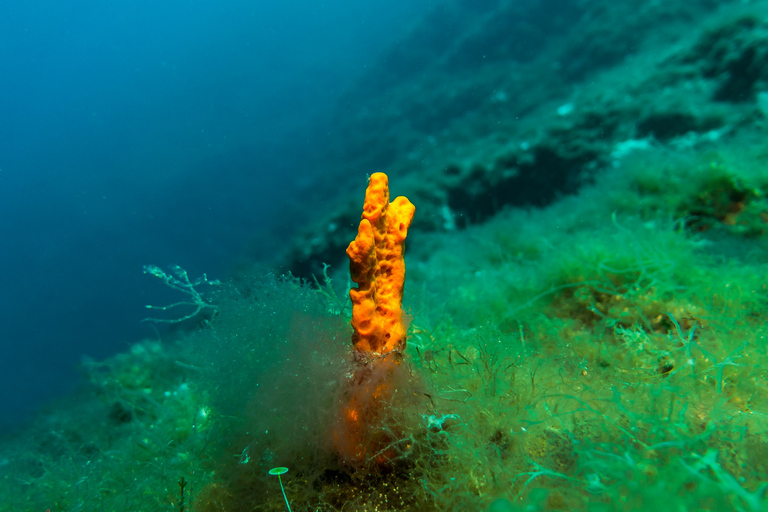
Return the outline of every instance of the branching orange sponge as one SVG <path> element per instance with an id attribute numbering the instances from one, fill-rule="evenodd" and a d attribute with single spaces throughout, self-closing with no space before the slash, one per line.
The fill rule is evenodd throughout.
<path id="1" fill-rule="evenodd" d="M 353 306 L 353 345 L 358 354 L 374 357 L 394 351 L 400 352 L 405 348 L 406 332 L 402 311 L 402 300 L 405 276 L 404 243 L 416 208 L 406 197 L 397 197 L 390 205 L 388 179 L 385 173 L 375 173 L 370 178 L 366 193 L 362 217 L 355 240 L 350 243 L 346 252 L 349 257 L 351 278 L 359 286 L 350 290 L 350 296 Z"/>
<path id="2" fill-rule="evenodd" d="M 405 275 L 404 242 L 415 211 L 414 206 L 404 197 L 398 197 L 390 205 L 387 176 L 381 172 L 371 176 L 366 193 L 362 217 L 355 240 L 348 246 L 351 278 L 358 286 L 349 291 L 353 306 L 352 324 L 354 331 L 352 339 L 357 367 L 345 389 L 339 422 L 334 432 L 334 445 L 339 456 L 349 464 L 360 466 L 372 462 L 381 466 L 391 459 L 391 452 L 388 448 L 396 434 L 390 429 L 381 428 L 386 405 L 392 401 L 398 385 L 394 384 L 406 342 L 406 326 L 403 318 L 402 301 Z"/>

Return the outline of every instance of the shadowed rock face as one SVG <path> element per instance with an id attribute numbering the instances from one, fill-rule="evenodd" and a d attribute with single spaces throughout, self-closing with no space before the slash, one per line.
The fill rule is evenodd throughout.
<path id="1" fill-rule="evenodd" d="M 381 171 L 398 181 L 398 193 L 406 195 L 421 209 L 415 232 L 453 230 L 484 222 L 506 207 L 542 207 L 594 180 L 597 171 L 611 164 L 616 145 L 634 139 L 649 139 L 661 144 L 674 144 L 680 138 L 710 134 L 714 137 L 754 122 L 755 96 L 768 78 L 768 66 L 761 66 L 768 51 L 766 22 L 742 13 L 743 6 L 709 0 L 653 5 L 639 0 L 619 3 L 599 0 L 534 2 L 444 2 L 407 34 L 346 94 L 325 137 L 325 152 L 316 159 L 326 178 L 312 189 L 313 200 L 327 206 L 279 259 L 278 264 L 303 277 L 320 274 L 323 262 L 343 266 L 344 249 L 357 224 L 353 195 L 366 175 Z"/>

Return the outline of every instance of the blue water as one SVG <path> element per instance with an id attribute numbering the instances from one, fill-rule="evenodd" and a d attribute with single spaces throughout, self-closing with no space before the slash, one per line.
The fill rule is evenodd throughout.
<path id="1" fill-rule="evenodd" d="M 63 395 L 77 383 L 77 365 L 84 355 L 99 359 L 124 349 L 132 342 L 154 333 L 144 319 L 146 303 L 163 303 L 167 290 L 141 272 L 143 264 L 180 264 L 192 274 L 223 278 L 240 259 L 266 257 L 286 242 L 273 234 L 278 211 L 314 177 L 305 160 L 315 150 L 311 124 L 332 108 L 334 100 L 432 3 L 428 0 L 394 0 L 384 3 L 343 0 L 312 2 L 306 0 L 121 2 L 14 0 L 0 4 L 0 287 L 0 429 L 13 427 L 44 403 Z"/>

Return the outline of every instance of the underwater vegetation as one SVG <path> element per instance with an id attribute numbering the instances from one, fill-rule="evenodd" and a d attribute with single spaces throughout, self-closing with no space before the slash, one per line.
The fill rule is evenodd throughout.
<path id="1" fill-rule="evenodd" d="M 259 268 L 245 269 L 223 282 L 190 277 L 181 267 L 144 269 L 179 292 L 179 303 L 150 308 L 154 322 L 195 326 L 161 340 L 145 340 L 109 360 L 83 362 L 86 384 L 80 392 L 40 414 L 31 427 L 0 443 L 0 511 L 113 511 L 262 512 L 632 510 L 762 511 L 768 509 L 768 312 L 768 137 L 766 133 L 766 17 L 740 15 L 741 1 L 732 15 L 688 34 L 666 53 L 634 55 L 636 66 L 588 74 L 599 59 L 575 61 L 584 45 L 559 45 L 571 60 L 546 56 L 513 74 L 501 56 L 484 72 L 462 74 L 487 83 L 484 88 L 449 80 L 451 69 L 467 67 L 483 26 L 479 21 L 446 60 L 423 58 L 439 67 L 431 84 L 414 81 L 395 93 L 425 110 L 424 132 L 413 134 L 404 124 L 417 126 L 396 100 L 365 112 L 386 130 L 354 128 L 358 140 L 342 137 L 339 145 L 371 148 L 393 160 L 392 189 L 405 192 L 419 210 L 412 226 L 408 214 L 407 281 L 395 280 L 388 312 L 374 310 L 375 234 L 359 224 L 361 190 L 356 190 L 352 216 L 336 212 L 317 218 L 290 257 L 310 268 L 320 254 L 328 264 L 310 280 Z M 610 38 L 596 36 L 592 53 L 619 59 L 614 43 L 627 26 L 659 28 L 648 20 L 655 10 L 680 12 L 656 20 L 685 18 L 702 3 L 643 2 L 637 16 L 611 16 L 642 4 L 613 2 L 578 21 L 606 27 L 604 16 L 618 20 Z M 555 61 L 566 74 L 589 76 L 579 91 L 538 83 Z M 404 231 L 394 247 L 391 274 L 401 277 Z M 372 154 L 363 150 L 349 168 L 376 169 L 387 165 L 363 165 Z M 510 19 L 519 19 L 516 2 L 498 5 Z M 352 277 L 340 262 L 351 239 Z M 447 27 L 471 5 L 461 1 L 461 10 L 447 12 Z M 450 106 L 451 131 L 436 131 L 450 120 L 436 105 Z M 362 189 L 363 179 L 342 185 Z M 424 100 L 430 92 L 444 101 Z"/>
<path id="2" fill-rule="evenodd" d="M 761 194 L 768 180 L 760 170 L 763 161 L 724 153 L 672 158 L 666 151 L 650 149 L 625 161 L 594 184 L 541 210 L 507 210 L 488 223 L 457 234 L 423 236 L 410 246 L 404 309 L 409 318 L 407 348 L 398 354 L 398 364 L 377 374 L 387 393 L 375 393 L 360 377 L 360 361 L 352 349 L 352 307 L 336 273 L 313 286 L 297 278 L 253 270 L 192 296 L 189 308 L 215 309 L 214 315 L 202 314 L 198 330 L 173 342 L 144 341 L 111 360 L 83 364 L 90 385 L 68 403 L 40 416 L 34 427 L 0 447 L 0 510 L 47 510 L 305 511 L 614 510 L 665 508 L 685 510 L 765 510 L 768 476 L 766 303 L 768 267 Z M 370 399 L 366 429 L 356 431 L 367 450 L 344 454 L 335 436 L 357 390 Z"/>

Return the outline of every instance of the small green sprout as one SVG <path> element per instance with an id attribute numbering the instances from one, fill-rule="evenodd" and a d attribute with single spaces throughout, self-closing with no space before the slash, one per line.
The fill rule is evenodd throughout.
<path id="1" fill-rule="evenodd" d="M 278 478 L 284 498 L 289 512 L 292 512 L 281 480 L 281 475 L 287 473 L 289 469 L 286 467 L 276 467 L 269 470 L 269 474 L 278 476 Z"/>

